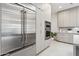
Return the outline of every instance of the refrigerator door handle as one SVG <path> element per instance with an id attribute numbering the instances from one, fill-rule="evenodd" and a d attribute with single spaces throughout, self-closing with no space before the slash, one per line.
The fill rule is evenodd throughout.
<path id="1" fill-rule="evenodd" d="M 25 10 L 24 12 L 23 16 L 24 14 L 23 21 L 23 29 L 24 41 L 24 47 L 27 42 L 27 37 L 26 39 L 27 35 L 26 30 L 27 26 L 26 23 L 27 25 L 26 19 L 27 21 L 27 14 Z"/>
<path id="2" fill-rule="evenodd" d="M 22 37 L 21 41 L 24 47 L 26 38 L 25 29 L 25 22 L 26 16 L 25 18 L 26 14 L 26 11 L 25 10 L 21 10 L 21 33 Z"/>
<path id="3" fill-rule="evenodd" d="M 23 45 L 23 14 L 24 10 L 21 10 L 21 41 Z"/>

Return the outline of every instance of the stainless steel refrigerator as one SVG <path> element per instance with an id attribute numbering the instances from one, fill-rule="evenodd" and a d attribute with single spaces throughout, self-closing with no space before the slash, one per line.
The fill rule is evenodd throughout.
<path id="1" fill-rule="evenodd" d="M 10 53 L 8 52 L 15 51 L 17 49 L 19 49 L 25 46 L 35 43 L 36 36 L 35 27 L 35 12 L 30 9 L 28 9 L 19 4 L 12 4 L 6 3 L 2 3 L 1 5 L 0 3 L 1 8 L 0 6 L 0 14 L 1 14 L 0 18 L 1 16 L 0 21 L 0 55 Z"/>

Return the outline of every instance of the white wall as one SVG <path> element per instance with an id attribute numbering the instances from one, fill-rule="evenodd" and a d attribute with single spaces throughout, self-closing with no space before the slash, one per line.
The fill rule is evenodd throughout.
<path id="1" fill-rule="evenodd" d="M 46 20 L 51 22 L 51 8 L 50 4 L 45 4 L 47 3 L 44 4 L 40 3 L 42 4 L 37 4 L 37 6 L 42 10 L 37 9 L 39 8 L 36 9 L 37 13 L 36 20 L 36 35 L 37 33 L 36 38 L 36 52 L 38 53 L 42 50 L 46 48 L 48 45 L 49 47 L 50 40 L 45 40 L 45 22 Z"/>
<path id="2" fill-rule="evenodd" d="M 51 19 L 52 17 L 51 22 L 51 31 L 54 32 L 58 32 L 59 30 L 58 31 L 58 26 L 57 13 L 55 11 L 57 10 L 53 8 L 57 7 L 52 4 L 51 5 Z"/>
<path id="3" fill-rule="evenodd" d="M 57 14 L 55 13 L 53 14 L 52 12 L 52 16 L 51 25 L 51 31 L 54 32 L 58 32 L 59 31 L 58 28 L 58 23 L 57 18 Z"/>

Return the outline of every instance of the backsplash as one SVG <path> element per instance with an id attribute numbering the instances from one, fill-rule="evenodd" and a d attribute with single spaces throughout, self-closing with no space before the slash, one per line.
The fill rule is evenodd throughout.
<path id="1" fill-rule="evenodd" d="M 75 28 L 61 28 L 60 27 L 59 32 L 70 33 L 79 33 L 79 28 L 77 27 Z"/>

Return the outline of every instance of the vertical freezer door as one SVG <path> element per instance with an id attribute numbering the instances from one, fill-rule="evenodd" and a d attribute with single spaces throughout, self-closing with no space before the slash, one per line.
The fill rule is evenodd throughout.
<path id="1" fill-rule="evenodd" d="M 1 34 L 2 48 L 2 54 L 5 54 L 9 52 L 22 47 L 22 45 L 21 38 L 22 40 L 21 33 L 21 12 L 22 8 L 21 7 L 10 4 L 2 4 L 2 15 L 1 26 L 1 30 L 2 34 Z"/>

